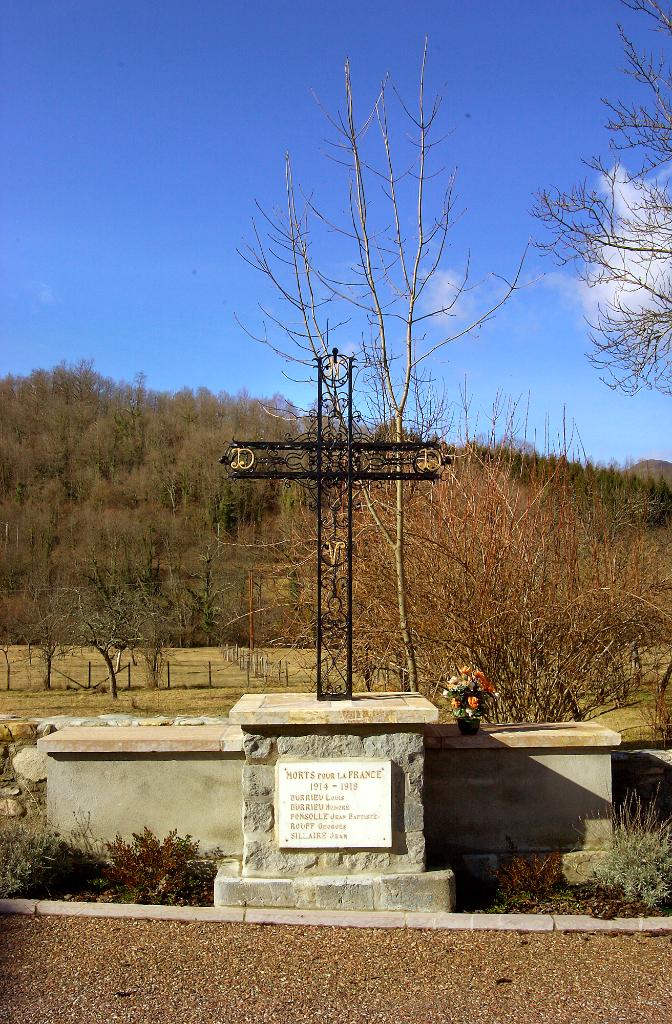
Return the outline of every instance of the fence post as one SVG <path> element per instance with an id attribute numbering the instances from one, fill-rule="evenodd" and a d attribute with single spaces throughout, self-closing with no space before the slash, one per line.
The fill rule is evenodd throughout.
<path id="1" fill-rule="evenodd" d="M 10 685 L 11 668 L 9 662 L 9 661 L 7 662 L 6 679 L 6 686 L 8 692 L 11 688 Z"/>
<path id="2" fill-rule="evenodd" d="M 130 659 L 127 666 L 127 689 L 130 690 L 131 688 L 131 664 Z"/>
<path id="3" fill-rule="evenodd" d="M 250 657 L 248 653 L 248 656 L 246 660 L 246 667 L 247 681 L 249 685 L 250 677 Z"/>
<path id="4" fill-rule="evenodd" d="M 171 689 L 171 679 L 170 664 L 169 660 L 167 660 L 167 689 Z"/>
<path id="5" fill-rule="evenodd" d="M 87 690 L 91 688 L 91 662 L 89 659 L 88 664 L 87 686 Z"/>
<path id="6" fill-rule="evenodd" d="M 208 683 L 209 687 L 212 687 L 212 678 L 211 661 L 208 661 Z"/>
<path id="7" fill-rule="evenodd" d="M 285 664 L 285 677 L 286 685 L 289 685 L 288 661 L 286 659 Z"/>

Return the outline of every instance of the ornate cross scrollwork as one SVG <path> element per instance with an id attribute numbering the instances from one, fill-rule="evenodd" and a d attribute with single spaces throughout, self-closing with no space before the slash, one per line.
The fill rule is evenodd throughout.
<path id="1" fill-rule="evenodd" d="M 231 452 L 230 467 L 234 470 L 248 471 L 254 466 L 255 460 L 254 452 L 248 447 L 234 447 Z"/>
<path id="2" fill-rule="evenodd" d="M 317 515 L 317 696 L 319 700 L 352 698 L 352 531 L 353 485 L 368 481 L 437 480 L 446 459 L 440 446 L 426 442 L 375 442 L 353 429 L 353 357 L 342 355 L 335 349 L 317 359 L 317 407 L 306 434 L 276 442 L 232 440 L 220 460 L 234 479 L 280 479 L 301 481 L 312 491 Z"/>

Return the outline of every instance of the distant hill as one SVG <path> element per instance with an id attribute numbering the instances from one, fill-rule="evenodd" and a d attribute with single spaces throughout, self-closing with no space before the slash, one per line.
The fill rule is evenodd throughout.
<path id="1" fill-rule="evenodd" d="M 638 461 L 628 469 L 631 473 L 643 479 L 662 479 L 672 486 L 672 462 L 662 460 L 648 459 Z"/>

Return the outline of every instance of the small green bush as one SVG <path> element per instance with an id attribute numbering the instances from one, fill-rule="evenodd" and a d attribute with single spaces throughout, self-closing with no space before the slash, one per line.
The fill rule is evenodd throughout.
<path id="1" fill-rule="evenodd" d="M 611 846 L 604 860 L 596 869 L 596 875 L 605 885 L 621 889 L 627 898 L 639 898 L 649 907 L 653 908 L 661 905 L 672 896 L 672 820 L 658 820 L 653 803 L 645 808 L 638 797 L 632 795 L 614 817 Z"/>
<path id="2" fill-rule="evenodd" d="M 195 862 L 199 844 L 191 836 L 179 837 L 176 830 L 171 831 L 162 842 L 146 826 L 142 835 L 134 833 L 132 843 L 127 843 L 118 835 L 113 843 L 106 844 L 110 862 L 103 870 L 103 877 L 123 900 L 132 902 L 168 904 L 193 900 L 212 882 L 212 869 L 206 864 Z"/>
<path id="3" fill-rule="evenodd" d="M 58 835 L 43 825 L 30 826 L 23 823 L 7 822 L 0 829 L 0 898 L 10 898 L 43 895 L 56 880 L 67 872 L 70 856 L 67 846 Z"/>

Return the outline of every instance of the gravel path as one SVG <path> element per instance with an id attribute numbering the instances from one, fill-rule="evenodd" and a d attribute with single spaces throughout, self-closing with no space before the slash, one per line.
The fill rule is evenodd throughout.
<path id="1" fill-rule="evenodd" d="M 641 935 L 515 934 L 293 927 L 46 917 L 0 917 L 0 1023 L 11 1024 L 263 1024 L 276 1021 L 291 1024 L 467 1024 L 538 1024 L 654 1024 L 672 1022 L 672 938 Z"/>

